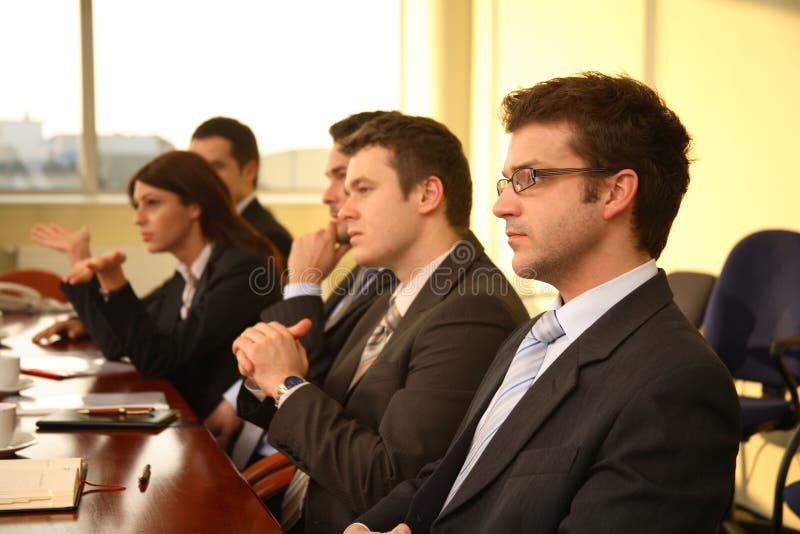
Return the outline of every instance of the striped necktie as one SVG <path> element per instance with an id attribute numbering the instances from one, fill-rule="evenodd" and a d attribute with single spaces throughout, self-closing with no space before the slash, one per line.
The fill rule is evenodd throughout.
<path id="1" fill-rule="evenodd" d="M 371 334 L 362 352 L 361 359 L 352 379 L 348 390 L 353 388 L 372 364 L 376 361 L 402 317 L 395 303 L 394 297 L 390 302 L 389 308 Z M 285 531 L 291 529 L 301 516 L 304 498 L 307 491 L 309 480 L 309 475 L 297 468 L 284 495 L 281 507 L 281 528 Z"/>
<path id="2" fill-rule="evenodd" d="M 473 468 L 501 425 L 533 383 L 544 360 L 548 345 L 562 336 L 564 332 L 553 309 L 542 315 L 533 326 L 521 343 L 510 365 L 505 377 L 479 422 L 474 435 L 470 449 L 443 507 L 446 507 Z"/>
<path id="3" fill-rule="evenodd" d="M 348 389 L 352 389 L 375 361 L 378 358 L 402 317 L 396 305 L 394 297 L 390 302 L 389 308 L 370 336 L 362 353 L 360 362 L 355 372 Z"/>

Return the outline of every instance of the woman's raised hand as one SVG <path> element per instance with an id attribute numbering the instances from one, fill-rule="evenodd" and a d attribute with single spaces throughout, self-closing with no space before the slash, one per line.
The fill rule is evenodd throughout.
<path id="1" fill-rule="evenodd" d="M 91 256 L 89 247 L 90 237 L 89 229 L 88 225 L 83 225 L 79 230 L 72 232 L 57 224 L 35 224 L 31 230 L 31 238 L 37 243 L 48 248 L 62 252 L 66 254 L 72 266 L 82 260 L 87 259 Z"/>
<path id="2" fill-rule="evenodd" d="M 121 267 L 126 259 L 125 254 L 115 250 L 102 255 L 82 260 L 73 265 L 72 271 L 63 278 L 65 282 L 73 285 L 90 281 L 96 274 L 102 288 L 106 291 L 110 292 L 122 288 L 127 282 Z"/>

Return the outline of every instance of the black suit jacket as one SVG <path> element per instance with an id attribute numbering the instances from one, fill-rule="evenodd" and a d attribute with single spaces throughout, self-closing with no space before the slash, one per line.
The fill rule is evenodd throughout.
<path id="1" fill-rule="evenodd" d="M 470 233 L 432 275 L 401 320 L 380 356 L 351 391 L 348 387 L 368 338 L 388 308 L 390 293 L 379 297 L 352 331 L 321 386 L 307 385 L 294 392 L 277 412 L 270 398 L 259 404 L 245 388 L 238 399 L 243 417 L 269 429 L 269 441 L 311 476 L 304 512 L 307 533 L 339 533 L 360 513 L 364 512 L 403 480 L 414 476 L 421 466 L 443 454 L 498 346 L 516 325 L 528 318 L 523 305 L 510 284 L 484 253 L 478 241 Z"/>
<path id="2" fill-rule="evenodd" d="M 416 480 L 406 483 L 359 519 L 374 530 L 387 530 L 405 519 L 415 534 L 468 532 L 481 533 L 528 533 L 715 532 L 732 499 L 740 422 L 739 405 L 731 377 L 724 366 L 673 303 L 665 275 L 661 272 L 613 307 L 577 339 L 535 383 L 505 421 L 449 505 L 440 512 L 470 446 L 477 423 L 500 384 L 521 341 L 533 321 L 520 328 L 499 351 L 445 456 L 436 464 L 428 465 Z"/>
<path id="3" fill-rule="evenodd" d="M 292 237 L 288 230 L 278 222 L 271 212 L 260 204 L 258 198 L 254 198 L 246 207 L 240 215 L 257 230 L 261 234 L 270 239 L 283 256 L 285 262 L 289 255 L 292 242 Z"/>
<path id="4" fill-rule="evenodd" d="M 336 286 L 329 297 L 323 302 L 322 298 L 317 296 L 305 296 L 290 298 L 274 303 L 262 312 L 261 320 L 265 322 L 276 321 L 287 326 L 294 324 L 305 317 L 312 320 L 311 331 L 300 340 L 307 352 L 309 363 L 308 379 L 315 382 L 321 382 L 326 375 L 334 359 L 339 353 L 352 330 L 370 306 L 379 295 L 392 293 L 397 280 L 389 270 L 379 271 L 375 269 L 369 269 L 375 278 L 363 291 L 359 291 L 330 328 L 325 328 L 326 322 L 337 305 L 351 292 L 355 291 L 354 284 L 356 278 L 363 268 L 356 266 Z"/>
<path id="5" fill-rule="evenodd" d="M 114 293 L 107 302 L 100 296 L 98 280 L 73 286 L 62 283 L 62 288 L 104 355 L 113 360 L 127 355 L 143 377 L 168 377 L 200 418 L 205 417 L 220 401 L 224 392 L 238 376 L 236 361 L 231 352 L 231 344 L 243 329 L 257 322 L 260 309 L 279 298 L 280 291 L 276 284 L 270 291 L 256 292 L 250 289 L 250 274 L 264 268 L 264 261 L 257 253 L 245 248 L 215 246 L 197 287 L 188 316 L 183 321 L 180 317 L 184 280 L 177 272 L 161 286 L 140 300 L 129 285 Z"/>

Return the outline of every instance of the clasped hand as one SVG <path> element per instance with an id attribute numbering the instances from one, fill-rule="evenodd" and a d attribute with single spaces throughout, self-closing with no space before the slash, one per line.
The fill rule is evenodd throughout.
<path id="1" fill-rule="evenodd" d="M 308 333 L 312 322 L 308 319 L 304 319 L 288 328 L 277 322 L 259 323 L 247 329 L 234 341 L 232 349 L 237 359 L 240 374 L 253 380 L 266 395 L 275 398 L 278 388 L 288 376 L 296 376 L 305 377 L 308 370 L 308 361 L 305 349 L 298 340 Z"/>

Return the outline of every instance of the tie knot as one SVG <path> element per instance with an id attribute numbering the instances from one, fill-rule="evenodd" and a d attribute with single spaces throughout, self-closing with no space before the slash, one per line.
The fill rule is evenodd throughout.
<path id="1" fill-rule="evenodd" d="M 540 316 L 540 317 L 533 326 L 531 330 L 531 333 L 536 340 L 548 344 L 554 341 L 564 335 L 564 331 L 557 318 L 555 310 L 549 310 Z"/>

